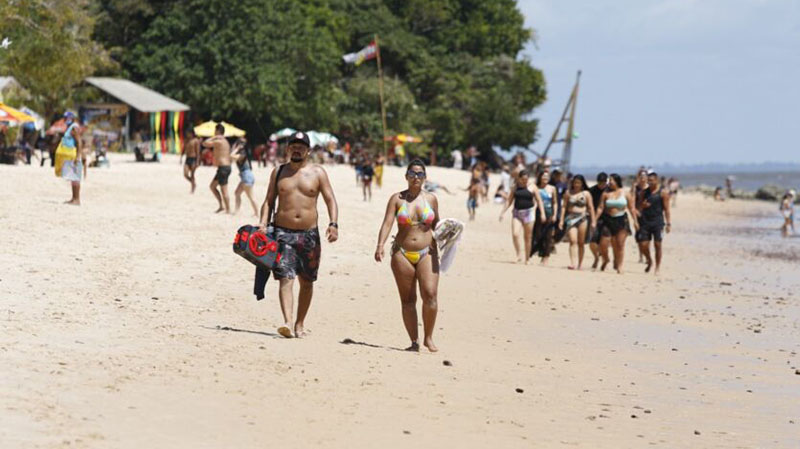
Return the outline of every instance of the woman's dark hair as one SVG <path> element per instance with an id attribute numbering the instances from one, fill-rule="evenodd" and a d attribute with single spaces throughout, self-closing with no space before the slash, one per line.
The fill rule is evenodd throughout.
<path id="1" fill-rule="evenodd" d="M 623 184 L 622 179 L 620 175 L 615 173 L 613 173 L 608 176 L 614 180 L 618 188 L 622 188 L 623 186 Z"/>
<path id="2" fill-rule="evenodd" d="M 581 191 L 585 191 L 588 190 L 588 186 L 586 181 L 583 175 L 579 174 L 575 174 L 572 178 L 570 182 L 570 190 L 575 181 L 578 180 L 581 182 Z"/>
<path id="3" fill-rule="evenodd" d="M 543 176 L 546 174 L 548 174 L 549 173 L 545 170 L 540 172 L 537 177 L 536 182 L 537 188 L 541 184 Z"/>
<path id="4" fill-rule="evenodd" d="M 416 158 L 412 160 L 411 160 L 408 165 L 407 170 L 410 170 L 412 167 L 417 166 L 421 168 L 424 174 L 425 173 L 426 175 L 426 167 L 424 163 L 421 159 Z"/>
<path id="5" fill-rule="evenodd" d="M 524 176 L 530 176 L 530 174 L 528 170 L 527 169 L 523 169 L 518 172 L 518 178 L 520 178 Z"/>

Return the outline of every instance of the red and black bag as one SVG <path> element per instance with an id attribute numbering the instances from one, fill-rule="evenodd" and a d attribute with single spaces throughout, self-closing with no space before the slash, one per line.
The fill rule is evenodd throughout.
<path id="1" fill-rule="evenodd" d="M 245 225 L 239 228 L 233 242 L 233 251 L 258 267 L 270 270 L 280 262 L 283 245 L 276 241 L 272 220 L 274 214 L 275 202 L 273 199 L 270 206 L 270 216 L 268 220 L 269 225 L 266 232 L 261 231 L 257 226 Z M 284 166 L 282 164 L 276 174 L 275 183 L 276 199 L 277 197 L 277 181 Z"/>
<path id="2" fill-rule="evenodd" d="M 250 225 L 244 225 L 238 230 L 233 243 L 233 251 L 255 265 L 262 268 L 271 269 L 280 262 L 282 246 L 274 238 L 274 233 L 265 233 L 260 231 L 258 227 Z"/>

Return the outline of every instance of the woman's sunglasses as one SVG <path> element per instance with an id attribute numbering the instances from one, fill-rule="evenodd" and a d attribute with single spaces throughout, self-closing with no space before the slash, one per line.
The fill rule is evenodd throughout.
<path id="1" fill-rule="evenodd" d="M 410 178 L 424 179 L 427 175 L 423 172 L 411 171 L 407 171 L 406 175 Z"/>

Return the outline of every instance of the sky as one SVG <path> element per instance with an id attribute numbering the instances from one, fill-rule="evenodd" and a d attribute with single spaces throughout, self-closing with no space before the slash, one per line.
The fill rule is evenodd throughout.
<path id="1" fill-rule="evenodd" d="M 522 54 L 544 72 L 549 97 L 533 114 L 540 119 L 539 139 L 531 148 L 543 151 L 567 101 L 579 68 L 582 72 L 575 127 L 580 136 L 573 144 L 573 165 L 588 166 L 656 164 L 757 163 L 768 161 L 800 162 L 800 0 L 518 0 L 518 5 L 525 17 L 526 27 L 535 29 L 536 41 L 527 45 Z"/>

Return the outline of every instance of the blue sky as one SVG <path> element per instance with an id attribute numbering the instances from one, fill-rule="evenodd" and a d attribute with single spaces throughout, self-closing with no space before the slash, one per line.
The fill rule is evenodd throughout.
<path id="1" fill-rule="evenodd" d="M 580 137 L 573 145 L 573 163 L 579 165 L 659 164 L 664 162 L 693 164 L 714 162 L 743 163 L 770 161 L 800 162 L 800 31 L 800 0 L 518 0 L 518 4 L 526 19 L 526 26 L 536 30 L 537 43 L 528 45 L 522 54 L 543 70 L 547 81 L 548 101 L 533 114 L 540 119 L 540 137 L 533 149 L 543 150 L 570 93 L 578 68 L 583 70 L 576 123 Z"/>

